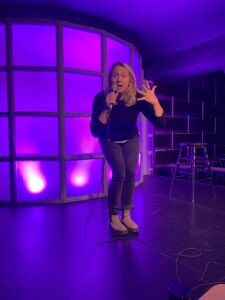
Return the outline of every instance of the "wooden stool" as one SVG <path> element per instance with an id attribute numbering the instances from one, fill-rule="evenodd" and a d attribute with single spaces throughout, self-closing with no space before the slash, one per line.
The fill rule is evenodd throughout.
<path id="1" fill-rule="evenodd" d="M 173 175 L 169 196 L 171 198 L 172 193 L 174 185 L 175 178 L 179 172 L 179 176 L 187 176 L 191 178 L 192 188 L 192 203 L 196 202 L 195 201 L 195 182 L 201 180 L 205 180 L 210 179 L 212 185 L 213 193 L 214 197 L 216 197 L 213 183 L 212 172 L 206 146 L 207 146 L 207 143 L 180 143 L 179 152 L 178 157 Z M 202 178 L 197 178 L 197 174 L 203 176 Z"/>

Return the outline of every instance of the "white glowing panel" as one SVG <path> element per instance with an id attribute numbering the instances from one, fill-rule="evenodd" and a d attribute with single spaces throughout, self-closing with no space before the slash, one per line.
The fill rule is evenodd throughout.
<path id="1" fill-rule="evenodd" d="M 18 161 L 16 164 L 17 201 L 24 201 L 55 200 L 59 199 L 59 163 L 52 161 Z"/>

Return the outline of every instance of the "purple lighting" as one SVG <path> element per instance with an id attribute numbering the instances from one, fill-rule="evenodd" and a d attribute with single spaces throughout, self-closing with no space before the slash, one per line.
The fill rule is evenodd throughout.
<path id="1" fill-rule="evenodd" d="M 0 156 L 4 156 L 4 157 L 9 155 L 9 148 L 8 131 L 8 118 L 6 117 L 0 117 L 0 129 L 1 135 L 0 152 Z"/>
<path id="2" fill-rule="evenodd" d="M 10 199 L 10 186 L 9 173 L 10 175 L 9 168 L 9 163 L 7 162 L 0 162 L 0 201 L 9 201 Z"/>
<path id="3" fill-rule="evenodd" d="M 46 181 L 40 169 L 40 163 L 38 162 L 24 162 L 21 166 L 21 174 L 28 190 L 32 193 L 39 193 L 43 191 L 46 185 Z"/>
<path id="4" fill-rule="evenodd" d="M 80 29 L 70 28 L 65 27 L 63 30 L 63 44 L 64 62 L 64 66 L 79 69 L 83 69 L 93 71 L 97 71 L 101 72 L 102 68 L 101 61 L 102 57 L 101 44 L 101 34 L 94 32 L 88 32 Z"/>
<path id="5" fill-rule="evenodd" d="M 102 76 L 97 76 L 84 74 L 68 73 L 64 73 L 64 87 L 65 107 L 65 111 L 69 113 L 91 113 L 93 100 L 95 95 L 102 89 Z"/>
<path id="6" fill-rule="evenodd" d="M 103 169 L 103 159 L 88 159 L 84 160 L 67 161 L 66 165 L 67 191 L 67 196 L 69 197 L 84 196 L 98 193 L 102 191 L 102 178 L 101 173 Z"/>
<path id="7" fill-rule="evenodd" d="M 20 203 L 49 202 L 68 202 L 92 198 L 99 194 L 103 196 L 105 192 L 105 181 L 112 177 L 112 172 L 106 163 L 100 147 L 98 139 L 93 137 L 90 131 L 90 122 L 94 97 L 99 92 L 105 88 L 107 71 L 114 61 L 122 61 L 132 66 L 137 77 L 141 79 L 141 58 L 132 45 L 103 31 L 56 20 L 16 20 L 0 21 L 0 135 L 1 139 L 0 148 L 0 201 L 8 201 Z"/>
<path id="8" fill-rule="evenodd" d="M 65 120 L 66 136 L 66 155 L 76 155 L 92 153 L 101 153 L 101 150 L 97 139 L 92 136 L 90 132 L 90 118 L 68 117 L 67 116 Z"/>
<path id="9" fill-rule="evenodd" d="M 130 60 L 131 52 L 130 47 L 124 43 L 109 37 L 107 37 L 106 44 L 106 57 L 107 73 L 108 73 L 110 66 L 114 63 L 118 61 L 121 61 L 125 63 L 130 64 Z"/>
<path id="10" fill-rule="evenodd" d="M 7 83 L 6 72 L 0 72 L 0 112 L 6 112 L 8 111 L 7 102 Z"/>
<path id="11" fill-rule="evenodd" d="M 88 181 L 89 178 L 87 170 L 77 169 L 75 169 L 71 175 L 71 183 L 75 186 L 82 187 L 80 186 L 85 186 L 85 185 Z"/>
<path id="12" fill-rule="evenodd" d="M 55 25 L 29 25 L 13 24 L 12 27 L 13 56 L 13 62 L 15 65 L 32 66 L 56 66 L 56 29 Z"/>
<path id="13" fill-rule="evenodd" d="M 142 77 L 142 74 L 141 59 L 137 52 L 135 51 L 134 50 L 133 57 L 134 61 L 133 65 L 133 69 L 136 76 L 137 84 L 137 85 L 140 89 L 141 85 Z"/>
<path id="14" fill-rule="evenodd" d="M 6 64 L 6 46 L 5 31 L 5 27 L 4 25 L 0 25 L 0 66 L 5 66 Z"/>
<path id="15" fill-rule="evenodd" d="M 16 117 L 16 154 L 19 156 L 28 155 L 26 156 L 33 155 L 58 155 L 59 148 L 58 143 L 58 119 L 55 117 L 44 117 L 34 116 L 32 117 Z"/>
<path id="16" fill-rule="evenodd" d="M 15 107 L 16 111 L 43 112 L 57 112 L 58 108 L 57 103 L 57 76 L 56 72 L 46 72 L 34 71 L 30 72 L 20 71 L 15 71 L 14 74 L 14 87 L 15 103 Z"/>
<path id="17" fill-rule="evenodd" d="M 16 187 L 17 201 L 20 202 L 28 201 L 49 200 L 54 200 L 59 199 L 59 163 L 56 161 L 16 161 Z"/>

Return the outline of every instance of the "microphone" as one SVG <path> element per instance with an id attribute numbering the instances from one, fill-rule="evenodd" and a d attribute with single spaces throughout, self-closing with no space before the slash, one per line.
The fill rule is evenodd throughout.
<path id="1" fill-rule="evenodd" d="M 115 93 L 116 93 L 117 89 L 118 88 L 116 84 L 115 83 L 111 85 L 111 91 Z M 113 104 L 110 104 L 110 112 L 113 106 Z"/>
<path id="2" fill-rule="evenodd" d="M 112 92 L 116 93 L 117 89 L 118 88 L 116 84 L 115 83 L 111 85 L 111 88 Z"/>

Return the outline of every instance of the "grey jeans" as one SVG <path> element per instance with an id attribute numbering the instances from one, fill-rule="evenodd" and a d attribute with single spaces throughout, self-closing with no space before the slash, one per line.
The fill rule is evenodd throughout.
<path id="1" fill-rule="evenodd" d="M 134 208 L 132 200 L 135 188 L 136 169 L 138 165 L 139 149 L 139 138 L 140 137 L 136 136 L 124 143 L 116 143 L 112 141 L 99 140 L 101 147 L 102 151 L 112 170 L 112 178 L 109 185 L 108 194 L 108 205 L 110 214 L 118 214 L 120 209 L 125 210 L 129 210 Z"/>

